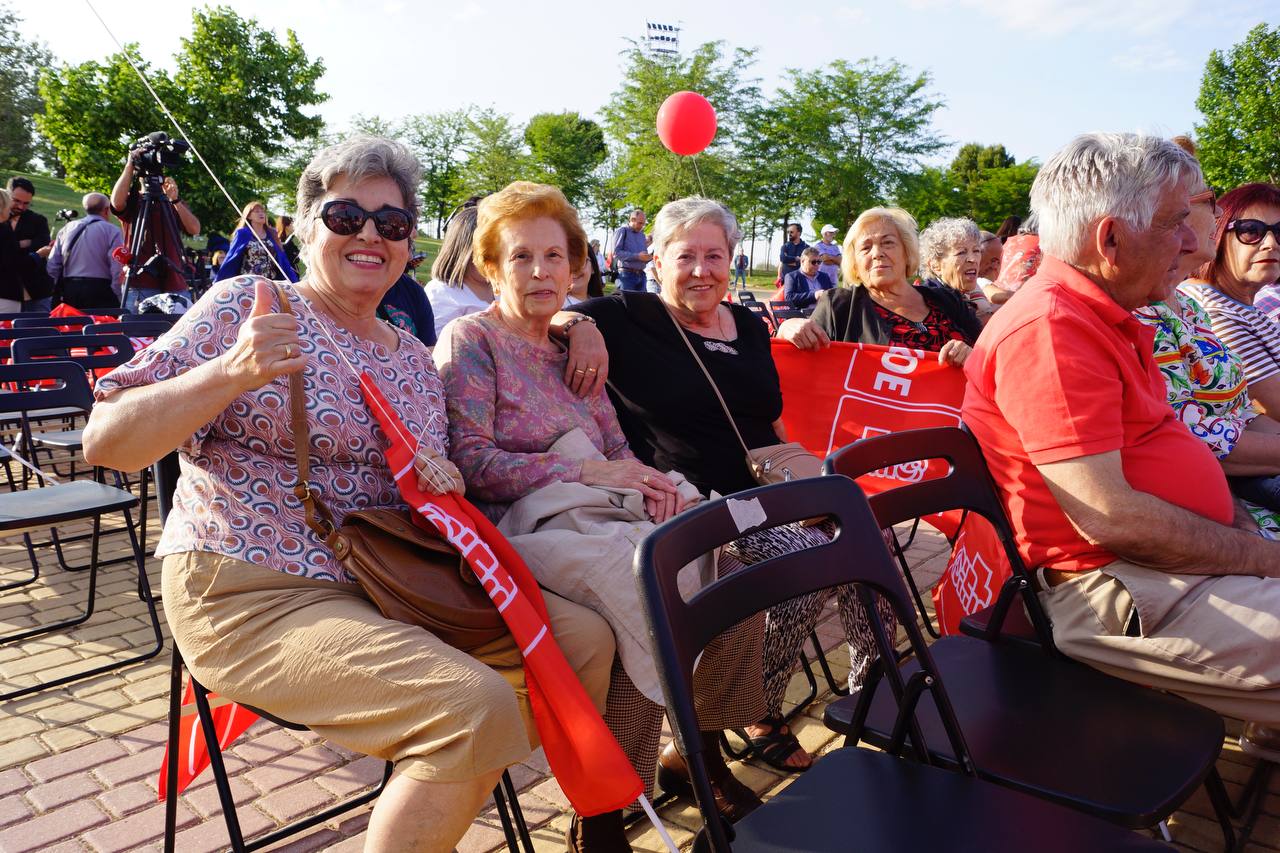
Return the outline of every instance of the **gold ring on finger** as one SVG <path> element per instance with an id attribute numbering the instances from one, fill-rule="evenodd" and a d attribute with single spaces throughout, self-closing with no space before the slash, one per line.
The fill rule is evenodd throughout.
<path id="1" fill-rule="evenodd" d="M 594 367 L 590 367 L 586 369 L 587 374 L 588 373 L 597 373 L 598 369 Z"/>
<path id="2" fill-rule="evenodd" d="M 650 480 L 649 476 L 647 475 L 642 478 L 642 484 L 647 485 L 649 484 Z"/>
<path id="3" fill-rule="evenodd" d="M 575 374 L 585 374 L 587 371 L 581 368 L 576 368 L 574 371 Z"/>

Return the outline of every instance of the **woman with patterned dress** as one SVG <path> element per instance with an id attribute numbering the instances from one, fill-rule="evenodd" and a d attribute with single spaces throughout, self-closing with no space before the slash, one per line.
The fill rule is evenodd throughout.
<path id="1" fill-rule="evenodd" d="M 419 165 L 405 146 L 377 137 L 354 137 L 320 152 L 301 174 L 297 207 L 308 278 L 283 290 L 295 313 L 283 313 L 274 284 L 249 275 L 225 281 L 205 295 L 166 335 L 101 381 L 83 442 L 87 459 L 119 470 L 139 470 L 178 446 L 182 473 L 157 554 L 163 558 L 163 598 L 173 638 L 191 672 L 213 692 L 301 724 L 344 747 L 395 762 L 395 769 L 370 818 L 365 850 L 449 850 L 457 844 L 506 767 L 526 758 L 537 745 L 519 651 L 510 635 L 466 654 L 422 628 L 384 618 L 306 521 L 293 489 L 297 475 L 287 375 L 302 372 L 310 436 L 311 482 L 339 523 L 352 510 L 381 507 L 406 509 L 383 452 L 388 442 L 362 400 L 357 373 L 368 372 L 443 478 L 419 484 L 436 493 L 461 490 L 460 479 L 449 461 L 444 391 L 426 348 L 417 338 L 377 318 L 377 306 L 407 262 L 416 218 Z M 607 623 L 590 611 L 547 592 L 545 597 L 554 636 L 598 707 L 602 708 L 615 648 Z"/>

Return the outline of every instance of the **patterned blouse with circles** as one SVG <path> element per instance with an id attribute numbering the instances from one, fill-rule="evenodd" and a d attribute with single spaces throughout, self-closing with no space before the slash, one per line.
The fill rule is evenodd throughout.
<path id="1" fill-rule="evenodd" d="M 291 494 L 296 475 L 286 376 L 241 396 L 179 448 L 182 474 L 156 556 L 195 550 L 217 553 L 299 576 L 334 581 L 352 581 L 320 539 L 305 526 L 300 502 Z M 399 348 L 393 352 L 378 344 L 356 338 L 319 315 L 306 297 L 289 287 L 298 321 L 302 352 L 308 357 L 304 380 L 310 427 L 312 482 L 338 521 L 355 509 L 404 506 L 382 453 L 387 441 L 363 401 L 352 366 L 370 373 L 410 432 L 430 441 L 437 453 L 448 453 L 444 391 L 428 350 L 418 339 L 398 328 Z M 243 276 L 218 283 L 164 336 L 98 382 L 95 394 L 101 400 L 117 390 L 167 380 L 224 353 L 235 341 L 240 322 L 251 313 L 257 276 Z"/>

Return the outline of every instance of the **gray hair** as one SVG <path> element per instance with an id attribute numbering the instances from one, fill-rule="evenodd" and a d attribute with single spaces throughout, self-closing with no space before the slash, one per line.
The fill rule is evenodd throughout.
<path id="1" fill-rule="evenodd" d="M 310 243 L 316 227 L 324 196 L 340 177 L 353 184 L 375 177 L 388 177 L 395 181 L 401 193 L 403 206 L 417 222 L 419 211 L 417 192 L 421 176 L 421 166 L 407 147 L 393 140 L 369 135 L 356 135 L 319 151 L 303 171 L 298 183 L 295 234 L 305 249 Z"/>
<path id="2" fill-rule="evenodd" d="M 969 240 L 977 244 L 981 238 L 981 233 L 974 221 L 964 218 L 945 217 L 934 221 L 919 234 L 920 252 L 920 274 L 922 278 L 930 277 L 940 261 L 962 241 Z"/>
<path id="3" fill-rule="evenodd" d="M 1031 190 L 1031 206 L 1039 221 L 1040 245 L 1044 252 L 1069 263 L 1079 260 L 1088 239 L 1088 228 L 1103 217 L 1115 217 L 1137 232 L 1149 229 L 1161 193 L 1167 186 L 1189 176 L 1202 177 L 1197 161 L 1175 144 L 1160 137 L 1128 133 L 1091 133 L 1078 136 L 1059 151 L 1039 170 Z"/>
<path id="4" fill-rule="evenodd" d="M 83 196 L 82 201 L 83 209 L 89 214 L 101 214 L 109 207 L 110 201 L 106 195 L 98 192 L 91 192 Z"/>
<path id="5" fill-rule="evenodd" d="M 730 250 L 743 238 L 735 216 L 722 203 L 699 196 L 691 196 L 670 202 L 663 206 L 654 219 L 652 230 L 652 254 L 661 255 L 671 240 L 701 224 L 710 222 L 720 226 L 725 233 L 726 245 Z"/>

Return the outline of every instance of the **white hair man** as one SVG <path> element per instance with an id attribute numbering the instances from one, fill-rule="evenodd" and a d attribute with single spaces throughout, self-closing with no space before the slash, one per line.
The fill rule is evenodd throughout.
<path id="1" fill-rule="evenodd" d="M 1188 223 L 1190 191 L 1202 181 L 1195 160 L 1165 139 L 1127 134 L 1087 134 L 1073 140 L 1042 167 L 1030 193 L 1045 258 L 1036 274 L 990 322 L 964 367 L 969 381 L 962 412 L 985 454 L 1017 535 L 1019 550 L 1027 566 L 1040 568 L 1041 594 L 1059 650 L 1107 672 L 1181 694 L 1225 714 L 1252 722 L 1245 730 L 1251 747 L 1277 749 L 1280 740 L 1280 543 L 1264 539 L 1237 509 L 1214 455 L 1177 420 L 1166 401 L 1164 384 L 1152 355 L 1153 333 L 1129 314 L 1176 279 L 1180 259 L 1197 247 Z"/>
<path id="2" fill-rule="evenodd" d="M 48 258 L 46 271 L 54 283 L 55 294 L 60 294 L 62 301 L 79 309 L 104 308 L 118 308 L 120 304 L 119 288 L 121 264 L 112 255 L 113 250 L 124 243 L 121 229 L 106 219 L 110 206 L 108 196 L 97 192 L 84 195 L 82 202 L 87 217 L 69 224 L 58 233 Z"/>

